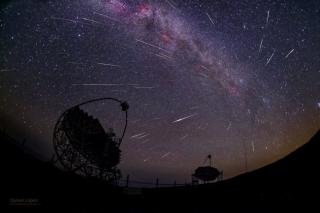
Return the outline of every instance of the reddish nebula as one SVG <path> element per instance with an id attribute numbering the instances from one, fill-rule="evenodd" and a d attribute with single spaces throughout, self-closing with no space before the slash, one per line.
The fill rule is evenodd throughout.
<path id="1" fill-rule="evenodd" d="M 161 40 L 166 44 L 168 44 L 171 40 L 171 38 L 168 32 L 163 32 L 161 35 Z"/>
<path id="2" fill-rule="evenodd" d="M 137 11 L 139 14 L 143 14 L 148 13 L 151 11 L 151 6 L 147 4 L 144 4 L 140 5 L 137 7 Z"/>

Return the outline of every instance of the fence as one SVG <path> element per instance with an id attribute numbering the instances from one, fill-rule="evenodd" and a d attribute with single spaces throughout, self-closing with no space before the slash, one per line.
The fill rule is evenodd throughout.
<path id="1" fill-rule="evenodd" d="M 126 179 L 121 179 L 118 181 L 118 185 L 124 187 L 143 187 L 152 188 L 169 187 L 188 186 L 194 185 L 198 185 L 200 183 L 195 181 L 183 183 L 178 183 L 175 181 L 171 183 L 161 183 L 158 177 L 154 182 L 147 182 L 135 180 L 131 180 L 130 177 L 130 175 L 127 175 Z M 206 183 L 210 183 L 217 182 L 222 180 L 222 178 L 214 181 L 207 182 Z"/>

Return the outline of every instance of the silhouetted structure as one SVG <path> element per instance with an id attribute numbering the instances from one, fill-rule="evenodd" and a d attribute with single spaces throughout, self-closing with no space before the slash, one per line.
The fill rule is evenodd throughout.
<path id="1" fill-rule="evenodd" d="M 92 176 L 101 178 L 113 182 L 117 181 L 121 176 L 120 170 L 116 167 L 120 161 L 120 145 L 126 129 L 127 123 L 127 111 L 129 107 L 127 103 L 111 98 L 104 98 L 102 99 L 96 99 L 82 103 L 71 108 L 64 112 L 59 118 L 54 130 L 54 136 L 53 141 L 57 159 L 66 170 L 86 176 Z M 79 108 L 82 105 L 98 101 L 106 100 L 106 99 L 115 101 L 120 103 L 121 109 L 126 113 L 126 122 L 121 139 L 117 137 L 111 127 L 107 133 L 104 129 L 97 118 L 94 118 L 86 112 Z"/>
<path id="2" fill-rule="evenodd" d="M 209 166 L 199 167 L 195 170 L 195 172 L 192 176 L 192 182 L 193 184 L 197 184 L 199 181 L 200 180 L 204 182 L 213 181 L 217 179 L 218 177 L 222 175 L 222 171 L 221 173 L 218 169 L 211 166 L 211 155 L 208 155 L 205 160 L 205 163 L 208 159 L 209 161 Z"/>

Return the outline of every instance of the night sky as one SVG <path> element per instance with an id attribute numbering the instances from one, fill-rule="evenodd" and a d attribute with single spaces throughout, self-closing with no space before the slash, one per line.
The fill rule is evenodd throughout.
<path id="1" fill-rule="evenodd" d="M 0 17 L 0 103 L 1 127 L 12 133 L 18 139 L 26 138 L 26 146 L 49 160 L 53 154 L 52 141 L 53 128 L 60 114 L 66 109 L 89 99 L 104 97 L 112 97 L 127 101 L 130 105 L 128 129 L 122 145 L 122 161 L 120 165 L 123 175 L 130 174 L 132 179 L 153 182 L 157 176 L 162 182 L 189 182 L 194 169 L 203 164 L 205 156 L 212 153 L 214 165 L 224 171 L 225 178 L 258 168 L 279 159 L 300 146 L 312 136 L 320 126 L 320 1 L 276 0 L 211 0 L 130 1 L 126 0 L 61 0 L 57 1 L 17 0 L 2 5 Z M 106 101 L 92 104 L 85 109 L 97 117 L 106 128 L 112 126 L 118 135 L 124 124 L 124 115 L 116 103 Z"/>

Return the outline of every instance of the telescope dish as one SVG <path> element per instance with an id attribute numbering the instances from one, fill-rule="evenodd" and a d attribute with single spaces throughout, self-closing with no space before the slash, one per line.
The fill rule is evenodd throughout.
<path id="1" fill-rule="evenodd" d="M 128 104 L 117 99 L 111 98 L 101 98 L 84 102 L 68 109 L 60 116 L 55 126 L 53 136 L 53 144 L 57 160 L 65 170 L 84 176 L 91 177 L 97 177 L 112 182 L 119 180 L 121 176 L 121 173 L 117 166 L 120 162 L 120 146 L 126 130 L 127 124 L 127 110 L 130 108 Z M 120 108 L 125 114 L 125 125 L 121 137 L 117 137 L 112 128 L 107 131 L 106 132 L 99 120 L 80 108 L 81 106 L 95 102 L 103 101 L 105 100 L 111 100 L 120 104 Z"/>

